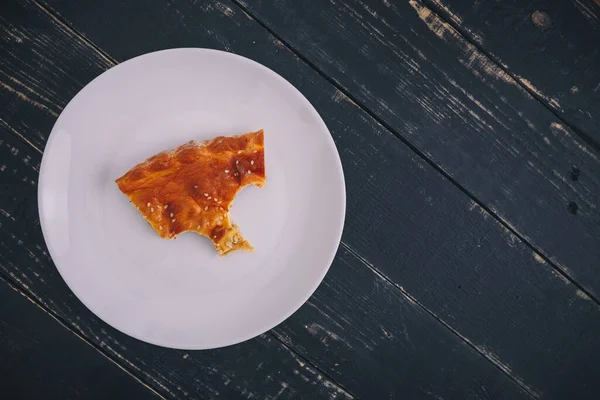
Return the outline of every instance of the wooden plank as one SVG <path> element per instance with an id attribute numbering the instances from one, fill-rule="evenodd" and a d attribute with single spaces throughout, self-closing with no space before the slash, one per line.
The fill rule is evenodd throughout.
<path id="1" fill-rule="evenodd" d="M 92 347 L 77 337 L 42 310 L 32 305 L 31 300 L 16 288 L 0 278 L 0 360 L 0 395 L 7 399 L 48 399 L 52 398 L 75 399 L 153 399 L 160 398 L 157 393 L 151 390 Z"/>
<path id="2" fill-rule="evenodd" d="M 0 127 L 0 176 L 0 275 L 16 282 L 38 302 L 76 332 L 166 397 L 175 398 L 319 398 L 344 399 L 353 396 L 382 398 L 399 397 L 440 398 L 527 399 L 532 398 L 506 375 L 390 283 L 368 268 L 350 252 L 342 250 L 323 284 L 309 302 L 293 316 L 273 331 L 281 343 L 268 334 L 239 345 L 213 351 L 185 352 L 148 345 L 126 336 L 98 321 L 71 293 L 52 264 L 39 231 L 35 199 L 39 154 Z M 43 330 L 31 331 L 31 341 L 47 339 L 45 324 Z M 20 380 L 29 378 L 20 368 L 15 372 Z M 327 365 L 327 377 L 315 365 Z M 21 310 L 23 318 L 31 318 L 26 310 Z M 0 277 L 0 294 L 4 285 Z M 53 351 L 47 358 L 57 356 Z M 288 349 L 301 352 L 300 356 Z M 111 381 L 96 380 L 107 384 Z"/>
<path id="3" fill-rule="evenodd" d="M 249 56 L 276 70 L 298 87 L 320 111 L 331 130 L 340 150 L 346 173 L 349 197 L 347 226 L 344 238 L 352 253 L 359 250 L 365 264 L 371 263 L 398 282 L 444 324 L 533 395 L 541 393 L 559 395 L 567 392 L 582 395 L 593 389 L 598 367 L 588 358 L 599 345 L 593 333 L 599 308 L 558 275 L 535 253 L 474 203 L 452 184 L 343 95 L 232 4 L 216 2 L 199 9 L 193 5 L 165 6 L 156 10 L 145 8 L 143 22 L 133 17 L 140 11 L 132 4 L 109 4 L 106 9 L 96 11 L 91 21 L 83 3 L 70 4 L 61 10 L 63 17 L 69 12 L 68 19 L 89 38 L 119 60 L 163 47 L 190 46 L 217 47 Z M 136 20 L 136 37 L 153 39 L 125 45 L 121 39 L 133 20 Z M 334 365 L 324 370 L 330 376 L 335 374 Z M 311 348 L 306 357 L 323 350 Z M 111 29 L 108 33 L 103 27 L 109 20 Z M 569 385 L 563 383 L 567 376 Z"/>
<path id="4" fill-rule="evenodd" d="M 241 0 L 244 7 L 338 86 L 362 107 L 366 109 L 464 190 L 515 234 L 529 243 L 557 268 L 580 284 L 588 294 L 600 298 L 600 275 L 596 272 L 600 253 L 600 205 L 597 194 L 600 190 L 600 154 L 592 149 L 532 96 L 516 81 L 451 27 L 417 0 L 370 2 L 357 0 L 320 2 L 316 5 L 288 0 L 273 2 Z M 573 171 L 579 171 L 578 178 L 573 178 Z"/>
<path id="5" fill-rule="evenodd" d="M 578 132 L 600 147 L 600 69 L 598 65 L 600 58 L 600 7 L 591 0 L 544 1 L 536 0 L 525 2 L 514 0 L 498 2 L 443 0 L 424 0 L 427 4 L 455 27 L 472 42 L 482 48 L 535 96 L 556 112 Z"/>

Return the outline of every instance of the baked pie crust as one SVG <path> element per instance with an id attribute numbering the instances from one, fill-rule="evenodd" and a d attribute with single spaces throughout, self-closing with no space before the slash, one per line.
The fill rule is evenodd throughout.
<path id="1" fill-rule="evenodd" d="M 162 238 L 171 239 L 186 231 L 192 231 L 207 237 L 212 241 L 218 253 L 222 256 L 237 250 L 253 250 L 252 246 L 243 238 L 236 225 L 232 223 L 229 212 L 233 200 L 238 192 L 247 185 L 264 186 L 266 181 L 264 159 L 264 134 L 262 130 L 238 136 L 228 137 L 221 136 L 209 141 L 201 142 L 191 141 L 173 150 L 159 153 L 134 167 L 116 181 L 119 188 L 128 197 L 142 215 Z"/>

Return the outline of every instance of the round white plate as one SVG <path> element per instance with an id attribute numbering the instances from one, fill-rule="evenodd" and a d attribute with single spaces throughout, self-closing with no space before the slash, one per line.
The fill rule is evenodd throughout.
<path id="1" fill-rule="evenodd" d="M 269 330 L 290 316 L 310 297 L 324 277 L 334 257 L 341 237 L 345 212 L 345 188 L 341 162 L 330 133 L 317 112 L 298 90 L 270 69 L 248 59 L 224 52 L 204 49 L 174 49 L 143 55 L 118 65 L 92 81 L 68 104 L 53 128 L 43 156 L 39 184 L 39 212 L 44 237 L 57 269 L 78 298 L 101 319 L 124 333 L 153 344 L 182 349 L 207 349 L 239 343 Z M 239 251 L 220 259 L 207 238 L 191 233 L 183 233 L 175 240 L 161 240 L 117 187 L 114 180 L 148 157 L 191 140 L 206 140 L 216 136 L 240 134 L 264 128 L 267 187 L 244 189 L 236 198 L 230 215 L 256 250 L 252 253 Z"/>

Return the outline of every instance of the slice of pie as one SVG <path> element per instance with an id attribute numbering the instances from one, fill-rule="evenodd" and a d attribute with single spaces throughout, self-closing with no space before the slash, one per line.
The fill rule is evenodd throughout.
<path id="1" fill-rule="evenodd" d="M 265 184 L 264 143 L 263 130 L 238 136 L 228 137 L 218 137 L 210 141 L 202 142 L 191 141 L 173 150 L 160 153 L 137 165 L 116 181 L 119 188 L 131 201 L 142 215 L 162 238 L 170 239 L 185 231 L 192 231 L 210 238 L 221 256 L 237 250 L 253 250 L 252 246 L 243 238 L 236 225 L 231 222 L 229 211 L 233 200 L 238 192 L 247 185 L 254 185 L 262 188 Z"/>

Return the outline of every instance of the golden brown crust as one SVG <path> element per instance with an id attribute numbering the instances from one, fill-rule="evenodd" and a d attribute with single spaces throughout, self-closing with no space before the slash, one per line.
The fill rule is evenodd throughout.
<path id="1" fill-rule="evenodd" d="M 232 202 L 239 190 L 248 185 L 255 185 L 261 187 L 265 185 L 264 146 L 263 130 L 239 136 L 229 137 L 219 137 L 202 143 L 191 141 L 173 150 L 160 153 L 137 165 L 116 181 L 119 188 L 128 197 L 138 210 L 161 237 L 170 239 L 185 231 L 192 231 L 210 238 L 221 256 L 236 250 L 252 250 L 251 246 L 241 235 L 237 227 L 230 221 L 229 210 Z"/>

